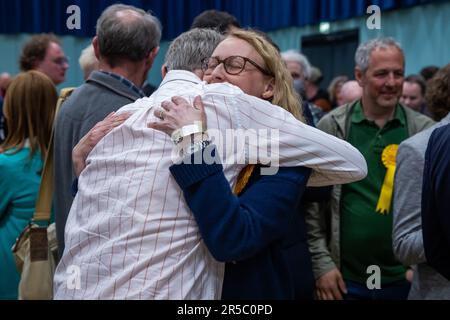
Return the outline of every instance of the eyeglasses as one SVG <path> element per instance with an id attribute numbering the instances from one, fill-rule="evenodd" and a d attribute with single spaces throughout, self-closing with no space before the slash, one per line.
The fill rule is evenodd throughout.
<path id="1" fill-rule="evenodd" d="M 208 70 L 214 70 L 219 64 L 223 63 L 226 72 L 231 75 L 237 75 L 241 73 L 245 68 L 246 63 L 248 62 L 257 68 L 259 71 L 268 76 L 272 76 L 273 78 L 273 73 L 264 69 L 255 62 L 248 58 L 240 56 L 230 56 L 222 60 L 216 57 L 206 58 L 202 60 L 202 69 L 205 73 Z"/>
<path id="2" fill-rule="evenodd" d="M 64 57 L 59 57 L 61 58 L 57 58 L 53 60 L 52 61 L 56 64 L 61 65 L 65 64 L 69 64 L 69 62 L 68 58 Z"/>

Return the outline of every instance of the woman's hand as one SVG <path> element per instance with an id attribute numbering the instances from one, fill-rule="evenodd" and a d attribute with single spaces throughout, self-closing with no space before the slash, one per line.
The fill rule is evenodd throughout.
<path id="1" fill-rule="evenodd" d="M 121 124 L 129 118 L 131 114 L 126 112 L 116 115 L 115 112 L 112 112 L 103 120 L 97 123 L 78 143 L 74 148 L 72 153 L 72 157 L 74 169 L 76 176 L 78 177 L 86 165 L 85 163 L 88 155 L 100 140 L 113 129 Z"/>
<path id="2" fill-rule="evenodd" d="M 161 104 L 162 110 L 160 107 L 154 111 L 154 115 L 162 121 L 149 123 L 147 126 L 156 130 L 161 131 L 171 136 L 174 131 L 183 127 L 184 126 L 193 124 L 200 121 L 202 124 L 203 131 L 206 131 L 206 115 L 202 101 L 200 96 L 195 97 L 192 107 L 188 101 L 175 95 L 170 101 L 165 101 Z"/>

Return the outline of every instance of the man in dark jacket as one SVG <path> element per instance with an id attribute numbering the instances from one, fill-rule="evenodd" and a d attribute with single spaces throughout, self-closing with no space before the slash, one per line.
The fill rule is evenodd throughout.
<path id="1" fill-rule="evenodd" d="M 422 194 L 422 216 L 423 242 L 427 263 L 434 268 L 446 278 L 450 281 L 450 204 L 448 197 L 450 186 L 450 125 L 436 129 L 432 134 L 429 141 L 425 157 L 425 161 L 424 176 Z"/>

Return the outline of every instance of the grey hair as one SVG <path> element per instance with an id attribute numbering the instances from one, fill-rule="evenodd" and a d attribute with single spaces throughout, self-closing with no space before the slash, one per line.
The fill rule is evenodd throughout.
<path id="1" fill-rule="evenodd" d="M 363 73 L 368 69 L 370 61 L 370 56 L 373 50 L 381 48 L 382 49 L 386 49 L 390 47 L 396 47 L 401 53 L 404 57 L 404 53 L 399 43 L 390 37 L 385 38 L 376 38 L 368 41 L 359 45 L 356 51 L 355 56 L 355 66 L 359 68 Z"/>
<path id="2" fill-rule="evenodd" d="M 119 59 L 126 59 L 135 62 L 140 61 L 149 55 L 152 49 L 159 46 L 162 28 L 158 18 L 153 15 L 133 6 L 118 4 L 114 4 L 105 9 L 97 21 L 96 29 L 99 46 L 100 54 L 107 59 L 108 63 L 113 67 L 116 65 Z"/>
<path id="3" fill-rule="evenodd" d="M 203 29 L 195 28 L 183 33 L 173 40 L 169 47 L 165 57 L 165 65 L 168 70 L 180 70 L 193 71 L 196 69 L 200 69 L 202 64 L 202 60 L 211 56 L 216 47 L 225 37 L 213 29 Z"/>
<path id="4" fill-rule="evenodd" d="M 291 61 L 296 62 L 300 64 L 304 73 L 303 75 L 307 80 L 311 75 L 311 65 L 309 61 L 306 56 L 300 53 L 295 50 L 291 49 L 292 50 L 288 50 L 281 53 L 281 56 L 284 61 Z"/>

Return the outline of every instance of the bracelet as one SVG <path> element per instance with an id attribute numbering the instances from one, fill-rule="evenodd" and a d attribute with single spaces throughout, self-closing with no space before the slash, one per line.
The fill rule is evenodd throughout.
<path id="1" fill-rule="evenodd" d="M 203 131 L 203 127 L 201 122 L 199 121 L 195 121 L 194 124 L 186 125 L 181 128 L 174 131 L 171 136 L 172 141 L 176 144 L 179 144 L 182 140 L 183 142 L 183 138 L 191 135 L 197 133 L 202 133 Z"/>

